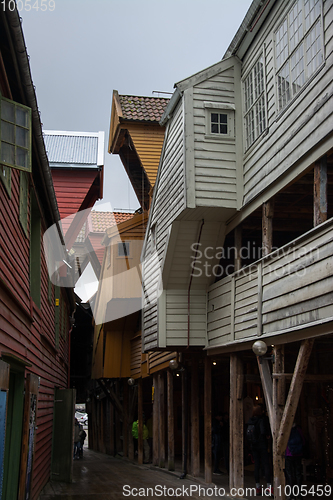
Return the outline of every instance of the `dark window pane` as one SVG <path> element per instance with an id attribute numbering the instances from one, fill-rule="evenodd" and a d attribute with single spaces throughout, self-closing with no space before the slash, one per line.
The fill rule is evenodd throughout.
<path id="1" fill-rule="evenodd" d="M 227 134 L 227 125 L 225 124 L 220 124 L 220 133 L 223 134 Z"/>
<path id="2" fill-rule="evenodd" d="M 129 256 L 129 242 L 120 242 L 122 243 L 118 243 L 118 256 Z"/>
<path id="3" fill-rule="evenodd" d="M 16 149 L 16 165 L 24 168 L 28 168 L 28 151 L 18 147 Z"/>
<path id="4" fill-rule="evenodd" d="M 27 128 L 28 126 L 28 113 L 27 111 L 20 108 L 17 108 L 16 111 L 16 124 Z"/>
<path id="5" fill-rule="evenodd" d="M 227 124 L 227 114 L 220 114 L 220 123 Z"/>
<path id="6" fill-rule="evenodd" d="M 211 133 L 218 133 L 218 124 L 213 124 L 212 122 L 211 127 Z"/>
<path id="7" fill-rule="evenodd" d="M 15 144 L 15 129 L 14 125 L 4 121 L 1 121 L 1 139 L 4 141 L 9 142 L 13 144 Z"/>
<path id="8" fill-rule="evenodd" d="M 3 100 L 1 103 L 1 115 L 3 119 L 10 121 L 13 123 L 15 122 L 15 106 L 12 104 L 8 102 Z"/>
<path id="9" fill-rule="evenodd" d="M 211 122 L 218 123 L 218 114 L 216 113 L 212 113 L 211 116 Z"/>
<path id="10" fill-rule="evenodd" d="M 29 134 L 28 130 L 24 129 L 20 127 L 16 127 L 16 144 L 23 147 L 27 148 L 28 146 L 28 142 Z"/>
<path id="11" fill-rule="evenodd" d="M 1 161 L 11 165 L 14 165 L 15 157 L 15 147 L 9 144 L 1 142 Z"/>

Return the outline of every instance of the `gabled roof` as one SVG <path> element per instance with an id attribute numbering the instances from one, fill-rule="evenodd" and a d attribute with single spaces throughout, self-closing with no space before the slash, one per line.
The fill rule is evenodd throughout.
<path id="1" fill-rule="evenodd" d="M 91 133 L 83 132 L 59 131 L 44 130 L 43 134 L 49 162 L 51 167 L 90 168 L 99 168 L 103 166 L 104 162 L 104 132 Z"/>
<path id="2" fill-rule="evenodd" d="M 116 99 L 118 97 L 122 114 L 119 117 L 121 121 L 138 121 L 159 122 L 169 101 L 168 98 L 135 96 L 120 95 L 116 95 Z"/>
<path id="3" fill-rule="evenodd" d="M 148 219 L 148 212 L 143 212 L 134 214 L 133 218 L 123 222 L 116 227 L 111 227 L 106 230 L 105 235 L 103 239 L 102 244 L 106 245 L 111 238 L 118 235 L 130 230 L 143 224 L 142 235 L 142 239 L 144 239 L 146 226 Z"/>

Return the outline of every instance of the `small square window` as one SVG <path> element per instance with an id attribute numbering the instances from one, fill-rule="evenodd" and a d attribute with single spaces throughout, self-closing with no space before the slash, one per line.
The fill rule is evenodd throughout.
<path id="1" fill-rule="evenodd" d="M 223 113 L 211 113 L 211 133 L 214 134 L 222 134 L 227 135 L 228 133 L 228 118 L 227 114 Z"/>
<path id="2" fill-rule="evenodd" d="M 130 253 L 130 242 L 124 242 L 124 241 L 118 243 L 118 256 L 121 257 L 129 257 Z"/>

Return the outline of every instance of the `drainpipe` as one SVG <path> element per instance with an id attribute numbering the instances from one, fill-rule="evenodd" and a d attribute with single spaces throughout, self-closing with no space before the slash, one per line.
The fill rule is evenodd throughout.
<path id="1" fill-rule="evenodd" d="M 189 348 L 190 340 L 190 293 L 193 275 L 193 272 L 191 272 L 189 285 L 188 290 L 188 323 L 187 342 L 187 349 Z M 198 246 L 200 243 L 201 237 L 203 225 L 204 225 L 204 219 L 202 219 L 202 220 L 199 232 L 198 241 Z M 197 253 L 199 252 L 196 252 L 196 254 L 194 262 L 194 267 L 197 259 Z"/>

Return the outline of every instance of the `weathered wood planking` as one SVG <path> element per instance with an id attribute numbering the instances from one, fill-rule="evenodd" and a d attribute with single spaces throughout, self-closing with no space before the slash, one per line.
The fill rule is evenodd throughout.
<path id="1" fill-rule="evenodd" d="M 243 60 L 242 75 L 246 74 L 262 51 L 264 46 L 267 102 L 268 106 L 268 135 L 262 138 L 245 153 L 244 160 L 244 202 L 247 203 L 285 172 L 300 158 L 312 149 L 332 128 L 332 105 L 321 106 L 321 104 L 332 98 L 331 84 L 333 71 L 332 42 L 331 28 L 332 22 L 332 6 L 330 2 L 324 2 L 323 24 L 324 28 L 324 44 L 326 51 L 326 64 L 311 80 L 302 93 L 302 98 L 295 99 L 293 103 L 284 111 L 283 115 L 278 116 L 276 92 L 276 85 L 274 79 L 274 32 L 281 22 L 281 16 L 286 7 L 284 3 L 278 3 L 269 16 L 268 20 Z M 295 116 L 300 118 L 295 121 Z"/>
<path id="2" fill-rule="evenodd" d="M 234 315 L 235 340 L 255 337 L 257 333 L 258 311 L 261 311 L 262 327 L 262 334 L 274 334 L 302 326 L 309 326 L 318 321 L 326 321 L 333 318 L 333 245 L 332 236 L 333 218 L 313 229 L 306 234 L 251 266 L 245 267 L 235 274 L 235 288 Z M 226 277 L 209 288 L 208 295 L 208 315 L 207 328 L 208 342 L 210 346 L 230 342 L 231 314 L 231 277 Z M 258 271 L 262 267 L 262 302 L 259 308 L 258 299 Z"/>

